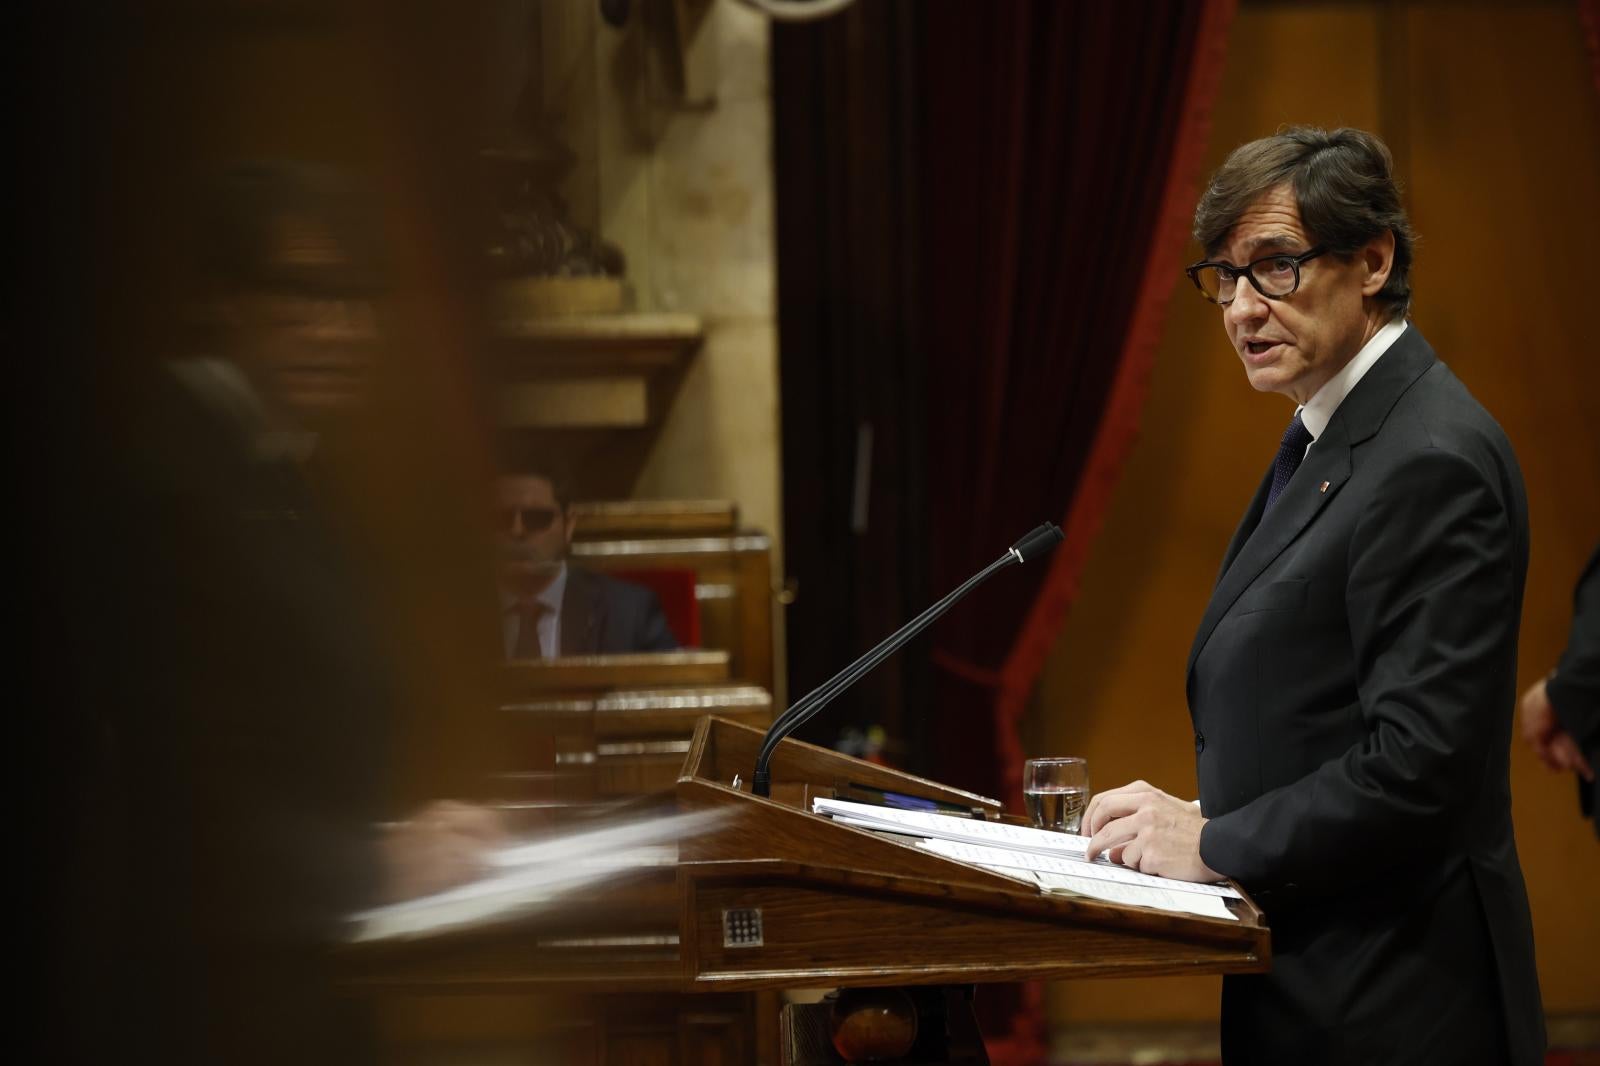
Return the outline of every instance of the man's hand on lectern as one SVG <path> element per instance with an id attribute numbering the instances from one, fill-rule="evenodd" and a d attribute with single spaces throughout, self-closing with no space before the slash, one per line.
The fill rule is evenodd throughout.
<path id="1" fill-rule="evenodd" d="M 1199 854 L 1200 832 L 1206 821 L 1196 804 L 1172 796 L 1141 780 L 1093 796 L 1083 818 L 1083 832 L 1091 836 L 1087 851 L 1089 860 L 1104 852 L 1113 862 L 1121 862 L 1144 873 L 1197 882 L 1221 881 L 1222 875 L 1205 865 Z"/>

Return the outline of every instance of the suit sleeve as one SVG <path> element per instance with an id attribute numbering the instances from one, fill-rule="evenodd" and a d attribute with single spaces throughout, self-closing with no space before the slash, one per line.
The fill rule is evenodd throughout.
<path id="1" fill-rule="evenodd" d="M 1587 564 L 1575 595 L 1575 609 L 1568 644 L 1546 689 L 1548 697 L 1560 722 L 1585 752 L 1600 748 L 1600 548 Z"/>
<path id="2" fill-rule="evenodd" d="M 1437 449 L 1421 449 L 1397 463 L 1358 519 L 1348 550 L 1345 596 L 1351 646 L 1328 654 L 1353 654 L 1364 739 L 1306 776 L 1205 824 L 1200 851 L 1207 865 L 1248 885 L 1315 884 L 1332 891 L 1371 876 L 1374 871 L 1418 859 L 1471 831 L 1471 812 L 1489 785 L 1495 746 L 1505 747 L 1514 683 L 1520 576 L 1526 563 L 1523 542 L 1494 485 L 1469 460 Z"/>

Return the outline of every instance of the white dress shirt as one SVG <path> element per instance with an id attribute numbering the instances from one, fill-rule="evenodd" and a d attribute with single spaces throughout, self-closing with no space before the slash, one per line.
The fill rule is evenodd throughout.
<path id="1" fill-rule="evenodd" d="M 1304 425 L 1313 438 L 1312 445 L 1307 445 L 1307 453 L 1326 429 L 1340 403 L 1379 359 L 1405 331 L 1407 324 L 1404 317 L 1385 323 L 1347 364 L 1317 391 L 1299 411 Z"/>

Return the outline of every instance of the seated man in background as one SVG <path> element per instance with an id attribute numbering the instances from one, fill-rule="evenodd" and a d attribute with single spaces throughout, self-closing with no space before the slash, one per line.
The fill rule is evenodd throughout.
<path id="1" fill-rule="evenodd" d="M 559 476 L 532 469 L 497 479 L 497 536 L 501 562 L 501 600 L 504 647 L 507 658 L 519 659 L 582 655 L 672 651 L 679 647 L 654 593 L 645 588 L 568 565 L 567 558 L 576 523 L 569 509 L 570 495 Z"/>

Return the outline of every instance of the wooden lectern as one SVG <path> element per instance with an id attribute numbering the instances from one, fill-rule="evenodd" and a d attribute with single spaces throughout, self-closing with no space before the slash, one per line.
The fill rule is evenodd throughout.
<path id="1" fill-rule="evenodd" d="M 708 834 L 683 842 L 677 872 L 683 907 L 680 940 L 686 990 L 752 988 L 953 984 L 1087 977 L 1265 971 L 1269 960 L 1269 933 L 1259 910 L 1247 899 L 1237 903 L 1239 920 L 1212 919 L 1040 893 L 1036 886 L 810 813 L 810 799 L 844 785 L 867 786 L 980 809 L 986 817 L 1000 817 L 995 802 L 805 743 L 783 740 L 772 759 L 773 799 L 752 796 L 744 783 L 755 763 L 762 731 L 717 718 L 705 718 L 697 728 L 676 793 L 683 809 L 730 808 L 738 813 Z"/>
<path id="2" fill-rule="evenodd" d="M 670 802 L 680 812 L 713 812 L 708 829 L 677 842 L 677 860 L 646 881 L 588 894 L 582 905 L 612 916 L 616 930 L 588 928 L 575 938 L 570 914 L 554 937 L 549 913 L 428 943 L 378 945 L 354 954 L 356 980 L 369 988 L 416 993 L 479 991 L 627 997 L 632 1012 L 677 1001 L 681 1013 L 704 1024 L 711 1004 L 740 1004 L 721 1014 L 729 1031 L 709 1060 L 776 1062 L 775 989 L 913 986 L 954 1003 L 947 986 L 1089 977 L 1256 972 L 1269 968 L 1269 930 L 1249 898 L 1229 902 L 1238 920 L 1199 917 L 1040 892 L 1037 886 L 811 813 L 811 799 L 844 790 L 881 789 L 957 806 L 989 820 L 1002 818 L 997 802 L 790 739 L 779 744 L 772 761 L 773 798 L 754 797 L 747 785 L 764 732 L 724 718 L 700 719 Z M 596 1061 L 611 1061 L 604 1020 L 596 1023 Z M 695 1062 L 680 1031 L 672 1061 Z M 982 1057 L 915 1060 L 981 1062 Z M 951 1034 L 971 1020 L 951 1019 Z"/>

